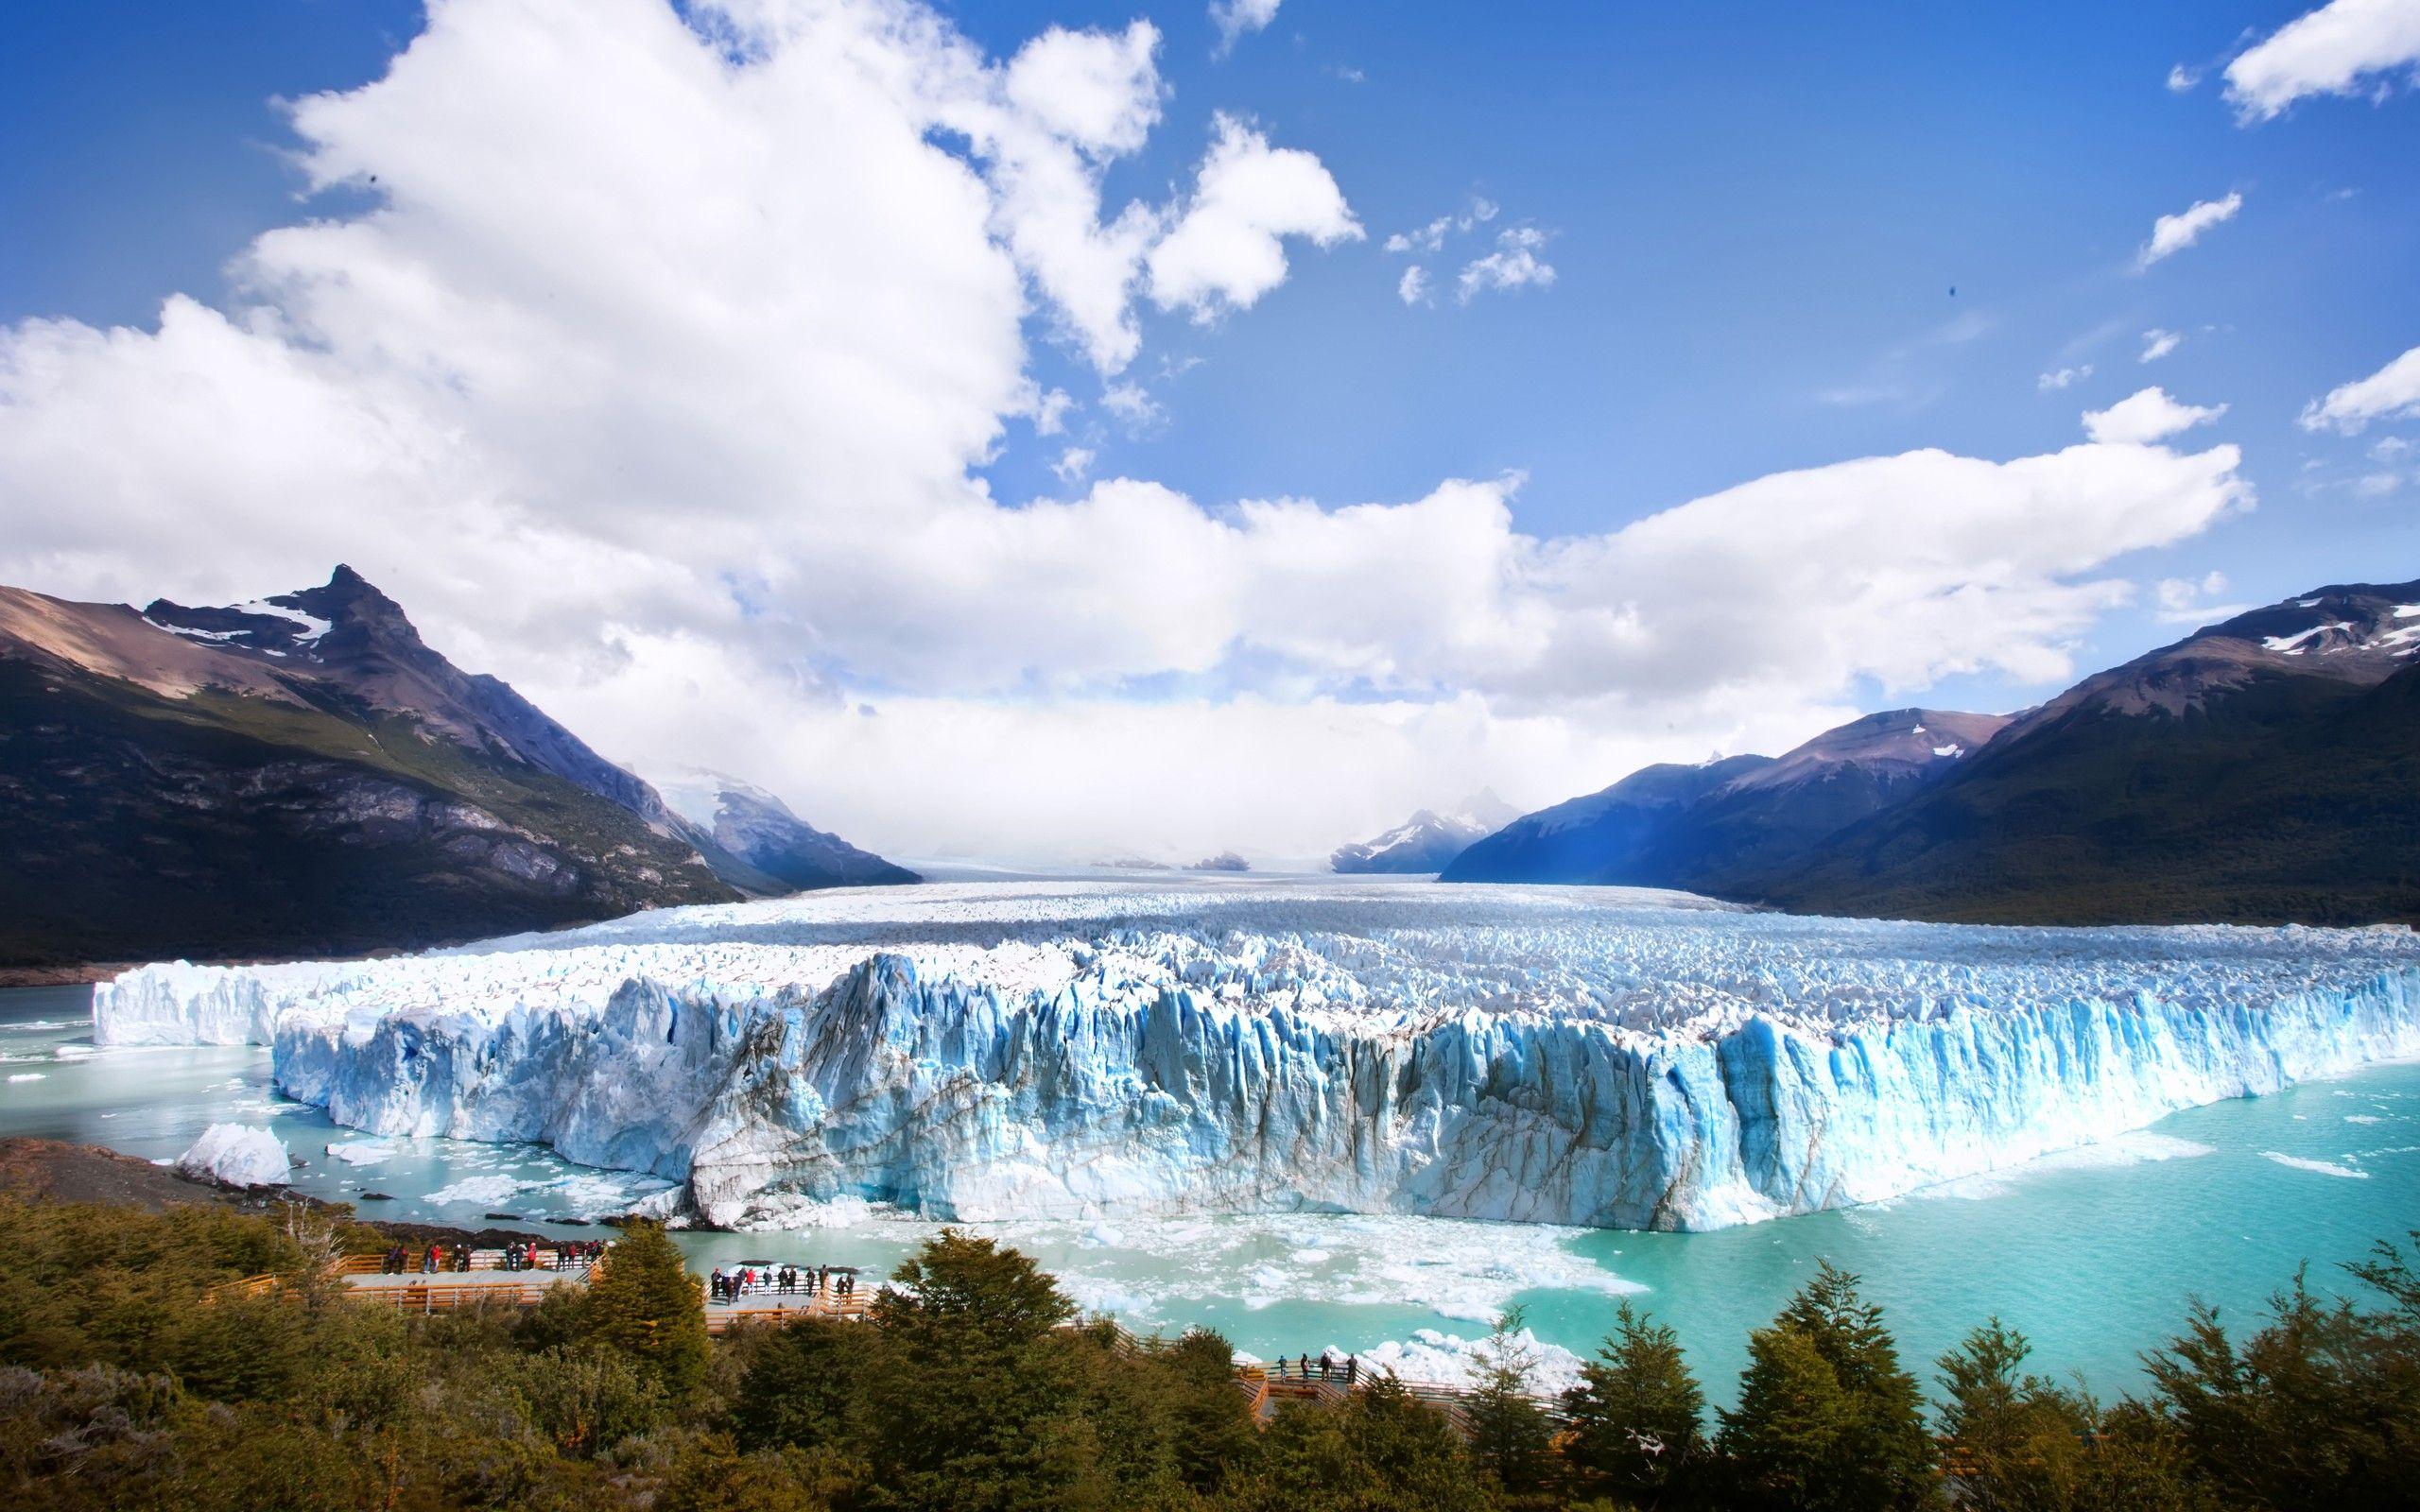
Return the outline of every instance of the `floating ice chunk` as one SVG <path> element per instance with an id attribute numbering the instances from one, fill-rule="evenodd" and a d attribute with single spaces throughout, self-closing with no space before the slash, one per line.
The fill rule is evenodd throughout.
<path id="1" fill-rule="evenodd" d="M 496 1175 L 466 1177 L 430 1193 L 425 1200 L 434 1205 L 459 1204 L 493 1205 L 509 1200 L 524 1189 L 526 1184 L 509 1176 Z"/>
<path id="2" fill-rule="evenodd" d="M 324 1146 L 324 1154 L 351 1165 L 359 1166 L 378 1163 L 391 1158 L 395 1152 L 392 1145 L 382 1140 L 360 1140 L 329 1143 Z"/>
<path id="3" fill-rule="evenodd" d="M 187 1177 L 240 1188 L 253 1188 L 286 1184 L 293 1166 L 285 1146 L 270 1130 L 231 1123 L 213 1124 L 175 1162 L 175 1170 Z"/>
<path id="4" fill-rule="evenodd" d="M 1392 1374 L 1405 1381 L 1468 1388 L 1489 1363 L 1490 1344 L 1486 1337 L 1469 1338 L 1426 1329 L 1415 1331 L 1409 1340 L 1385 1342 L 1357 1353 L 1362 1371 Z M 1567 1349 L 1540 1340 L 1526 1328 L 1509 1338 L 1510 1346 L 1531 1356 L 1535 1365 L 1530 1389 L 1543 1395 L 1556 1395 L 1579 1383 L 1582 1357 Z M 1331 1346 L 1329 1352 L 1338 1361 L 1343 1361 L 1354 1352 Z M 1314 1369 L 1319 1357 L 1314 1351 Z"/>
<path id="5" fill-rule="evenodd" d="M 2274 1151 L 2263 1151 L 2263 1157 L 2281 1165 L 2299 1170 L 2343 1178 L 2369 1179 L 2370 1173 L 2329 1161 L 2296 1157 Z"/>

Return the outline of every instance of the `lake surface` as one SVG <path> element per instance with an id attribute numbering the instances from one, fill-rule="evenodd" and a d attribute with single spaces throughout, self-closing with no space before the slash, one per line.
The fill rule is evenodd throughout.
<path id="1" fill-rule="evenodd" d="M 1624 1296 L 1676 1327 L 1714 1398 L 1728 1398 L 1751 1328 L 1768 1319 L 1823 1258 L 1860 1274 L 1921 1373 L 1966 1330 L 1994 1313 L 2035 1340 L 2033 1367 L 2115 1397 L 2139 1384 L 2138 1352 L 2174 1332 L 2195 1295 L 2240 1325 L 2308 1260 L 2316 1287 L 2340 1289 L 2340 1263 L 2420 1225 L 2420 1066 L 2400 1065 L 2183 1112 L 2118 1142 L 1881 1204 L 1701 1234 L 1657 1234 L 1353 1215 L 969 1225 L 1035 1253 L 1080 1303 L 1145 1331 L 1207 1323 L 1256 1356 L 1351 1349 L 1416 1376 L 1451 1376 L 1498 1309 L 1520 1303 L 1557 1372 L 1594 1348 Z M 487 1211 L 512 1212 L 542 1232 L 582 1233 L 555 1220 L 617 1211 L 664 1182 L 574 1166 L 537 1147 L 369 1138 L 272 1091 L 266 1048 L 95 1049 L 86 988 L 0 990 L 0 1131 L 91 1142 L 151 1160 L 174 1158 L 211 1122 L 267 1124 L 306 1162 L 294 1185 L 320 1197 L 360 1203 L 362 1214 L 477 1226 Z M 680 1236 L 697 1264 L 792 1261 L 890 1267 L 937 1225 L 869 1208 L 810 1231 Z"/>

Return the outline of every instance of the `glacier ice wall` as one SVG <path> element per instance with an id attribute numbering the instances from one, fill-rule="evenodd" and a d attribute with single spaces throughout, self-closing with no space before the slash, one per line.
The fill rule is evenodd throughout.
<path id="1" fill-rule="evenodd" d="M 571 1160 L 685 1178 L 700 1214 L 718 1224 L 775 1223 L 802 1204 L 845 1197 L 886 1199 L 957 1219 L 1325 1210 L 1665 1228 L 1707 1228 L 1876 1199 L 2115 1135 L 2181 1108 L 2420 1052 L 2420 941 L 2406 931 L 1993 929 L 1781 918 L 1623 890 L 1242 882 L 1187 886 L 958 885 L 669 912 L 396 961 L 225 969 L 147 967 L 95 991 L 95 1037 L 108 1043 L 268 1041 L 281 1089 L 370 1131 L 546 1143 Z"/>

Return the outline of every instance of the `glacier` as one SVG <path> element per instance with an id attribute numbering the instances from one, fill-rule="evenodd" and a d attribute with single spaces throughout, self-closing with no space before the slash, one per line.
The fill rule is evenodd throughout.
<path id="1" fill-rule="evenodd" d="M 95 989 L 99 1044 L 268 1044 L 278 1089 L 371 1134 L 543 1143 L 571 1160 L 683 1182 L 698 1217 L 723 1227 L 779 1227 L 867 1200 L 956 1220 L 1339 1211 L 1657 1229 L 1704 1229 L 1874 1201 L 2107 1139 L 2187 1108 L 2420 1054 L 2420 938 L 2405 928 L 1991 928 L 1782 916 L 1643 889 L 1205 878 L 926 885 L 672 910 L 398 958 L 238 967 L 144 966 Z"/>

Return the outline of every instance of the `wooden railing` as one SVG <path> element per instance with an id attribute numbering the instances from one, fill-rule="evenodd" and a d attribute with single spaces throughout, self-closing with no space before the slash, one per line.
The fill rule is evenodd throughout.
<path id="1" fill-rule="evenodd" d="M 339 1275 L 393 1274 L 387 1270 L 388 1257 L 382 1252 L 342 1255 L 336 1263 L 335 1272 Z M 560 1265 L 560 1251 L 544 1247 L 537 1252 L 537 1265 L 526 1268 L 571 1275 L 602 1263 L 602 1256 L 594 1261 L 577 1261 L 568 1265 Z M 483 1248 L 471 1250 L 469 1270 L 475 1272 L 506 1270 L 504 1249 Z M 463 1275 L 454 1264 L 449 1250 L 441 1269 L 434 1273 L 424 1272 L 422 1266 L 426 1251 L 424 1247 L 406 1250 L 403 1274 Z"/>
<path id="2" fill-rule="evenodd" d="M 447 1282 L 439 1280 L 424 1283 L 417 1280 L 401 1285 L 350 1288 L 348 1294 L 356 1299 L 406 1312 L 431 1313 L 470 1307 L 504 1305 L 526 1307 L 538 1305 L 552 1288 L 545 1283 Z"/>
<path id="3" fill-rule="evenodd" d="M 263 1296 L 275 1293 L 284 1286 L 284 1279 L 274 1274 L 263 1273 L 218 1284 L 203 1292 L 203 1300 L 207 1303 L 229 1298 Z"/>
<path id="4" fill-rule="evenodd" d="M 709 1333 L 720 1334 L 738 1323 L 786 1324 L 810 1318 L 854 1321 L 864 1319 L 870 1305 L 870 1295 L 856 1292 L 844 1298 L 828 1294 L 771 1294 L 771 1299 L 711 1305 L 705 1310 Z"/>

